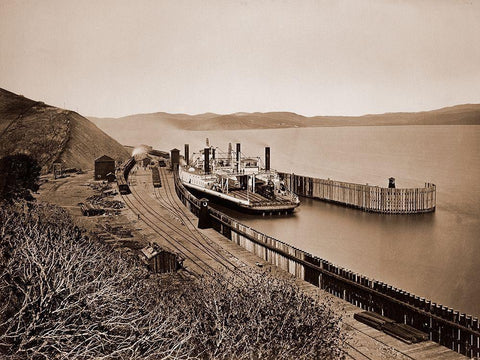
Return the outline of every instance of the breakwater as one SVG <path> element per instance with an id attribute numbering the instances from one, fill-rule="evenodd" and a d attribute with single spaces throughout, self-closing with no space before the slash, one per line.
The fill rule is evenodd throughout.
<path id="1" fill-rule="evenodd" d="M 435 211 L 436 203 L 436 188 L 435 184 L 427 183 L 421 188 L 387 188 L 365 184 L 358 184 L 338 181 L 327 179 L 322 179 L 286 173 L 280 173 L 281 178 L 285 181 L 286 186 L 297 195 L 335 203 L 371 212 L 395 214 L 408 214 L 430 212 Z"/>
<path id="2" fill-rule="evenodd" d="M 407 324 L 427 334 L 429 339 L 467 356 L 471 357 L 480 356 L 480 326 L 478 318 L 460 312 L 396 288 L 382 282 L 370 279 L 362 275 L 340 267 L 320 258 L 307 253 L 290 245 L 259 232 L 216 210 L 209 208 L 210 223 L 215 230 L 238 245 L 255 254 L 264 260 L 328 292 L 353 304 L 362 309 L 375 312 L 398 322 Z M 184 188 L 175 173 L 175 189 L 179 198 L 191 212 L 198 216 L 200 212 L 200 201 Z"/>

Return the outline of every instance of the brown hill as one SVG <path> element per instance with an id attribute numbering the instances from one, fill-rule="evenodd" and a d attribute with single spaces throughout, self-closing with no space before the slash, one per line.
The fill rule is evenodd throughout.
<path id="1" fill-rule="evenodd" d="M 339 126 L 380 126 L 403 125 L 480 125 L 480 104 L 466 104 L 429 111 L 409 113 L 392 113 L 357 116 L 323 116 L 307 117 L 290 112 L 244 113 L 238 113 L 223 115 L 209 113 L 197 115 L 157 113 L 133 115 L 119 118 L 98 118 L 90 117 L 89 119 L 102 129 L 116 138 L 120 138 L 127 133 L 132 135 L 138 132 L 143 132 L 147 129 L 154 129 L 160 132 L 164 129 L 172 129 L 201 131 L 222 130 L 271 129 L 300 127 Z"/>
<path id="2" fill-rule="evenodd" d="M 37 160 L 42 167 L 43 172 L 50 171 L 54 162 L 62 162 L 65 167 L 74 167 L 84 169 L 91 169 L 95 158 L 105 154 L 122 161 L 130 155 L 119 143 L 106 134 L 90 121 L 75 112 L 58 108 L 25 98 L 0 88 L 0 156 L 18 153 L 30 154 Z"/>

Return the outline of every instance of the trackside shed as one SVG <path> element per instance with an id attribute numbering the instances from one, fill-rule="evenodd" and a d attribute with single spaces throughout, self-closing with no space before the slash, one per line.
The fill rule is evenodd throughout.
<path id="1" fill-rule="evenodd" d="M 110 173 L 115 173 L 115 160 L 110 157 L 106 155 L 104 155 L 94 160 L 96 161 L 95 162 L 94 167 L 94 179 L 97 180 L 107 180 L 107 175 Z"/>

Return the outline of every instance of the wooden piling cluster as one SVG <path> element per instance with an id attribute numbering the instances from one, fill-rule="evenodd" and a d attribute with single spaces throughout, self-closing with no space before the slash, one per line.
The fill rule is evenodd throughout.
<path id="1" fill-rule="evenodd" d="M 427 334 L 429 339 L 469 357 L 480 357 L 480 325 L 477 317 L 461 313 L 452 309 L 401 290 L 379 281 L 373 280 L 359 274 L 335 265 L 321 258 L 314 256 L 292 246 L 259 232 L 216 210 L 209 208 L 212 227 L 230 240 L 266 261 L 279 267 L 295 276 L 316 286 L 365 310 L 374 312 L 391 319 L 400 324 L 406 324 Z M 179 198 L 191 212 L 198 216 L 201 206 L 200 201 L 185 189 L 175 173 L 175 189 Z"/>
<path id="2" fill-rule="evenodd" d="M 286 173 L 280 173 L 281 178 L 284 180 L 286 186 L 297 195 L 335 203 L 371 212 L 395 214 L 408 214 L 430 212 L 435 211 L 436 203 L 436 184 L 428 183 L 422 188 L 386 188 L 382 187 L 344 182 L 327 179 L 322 179 L 309 177 Z"/>

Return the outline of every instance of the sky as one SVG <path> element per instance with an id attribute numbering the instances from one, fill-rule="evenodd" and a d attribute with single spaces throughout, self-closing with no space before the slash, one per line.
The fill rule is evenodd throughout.
<path id="1" fill-rule="evenodd" d="M 463 103 L 480 103 L 480 1 L 432 0 L 330 0 L 303 1 L 299 0 L 174 0 L 170 1 L 152 0 L 0 0 L 0 87 L 49 104 L 75 110 L 86 116 L 116 117 L 139 113 L 163 112 L 196 114 L 205 112 L 226 113 L 243 112 L 290 111 L 305 115 L 360 115 L 370 113 L 429 110 Z"/>

